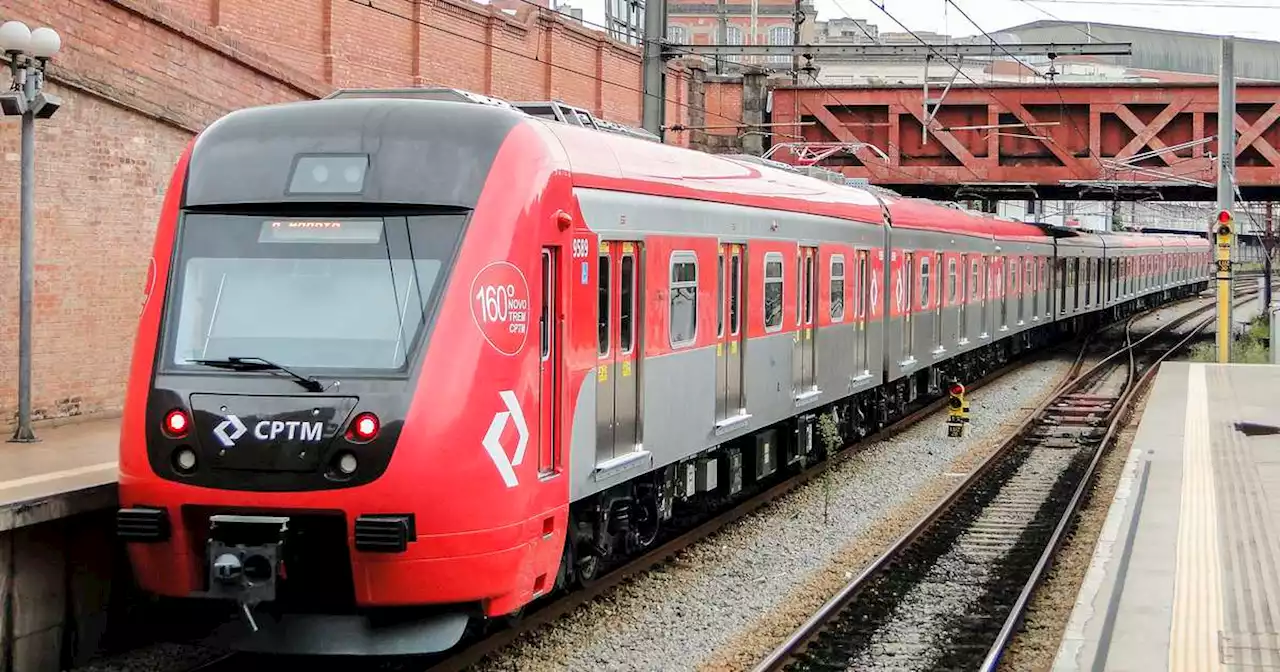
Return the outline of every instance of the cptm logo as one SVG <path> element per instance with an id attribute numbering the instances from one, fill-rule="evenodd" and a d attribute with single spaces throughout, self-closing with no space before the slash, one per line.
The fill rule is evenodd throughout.
<path id="1" fill-rule="evenodd" d="M 322 440 L 324 422 L 290 421 L 279 421 L 263 420 L 254 425 L 253 436 L 262 441 L 274 440 L 283 435 L 288 440 L 297 440 L 315 442 Z M 213 433 L 219 442 L 226 448 L 234 447 L 236 443 L 249 429 L 237 415 L 227 415 L 224 420 L 215 427 Z"/>
<path id="2" fill-rule="evenodd" d="M 509 489 L 519 484 L 514 468 L 522 463 L 529 437 L 529 433 L 525 418 L 517 398 L 513 391 L 506 390 L 499 393 L 507 410 L 497 412 L 494 416 L 483 440 L 482 444 L 497 468 L 504 482 Z M 514 422 L 518 435 L 517 446 L 513 457 L 509 458 L 500 440 L 509 420 Z"/>

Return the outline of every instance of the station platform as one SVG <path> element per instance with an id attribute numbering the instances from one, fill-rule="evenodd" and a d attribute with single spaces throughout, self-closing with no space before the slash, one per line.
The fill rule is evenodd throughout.
<path id="1" fill-rule="evenodd" d="M 1154 671 L 1280 670 L 1280 367 L 1267 365 L 1225 365 L 1167 361 L 1157 375 L 1113 501 L 1054 663 L 1054 671 L 1109 670 Z"/>
<path id="2" fill-rule="evenodd" d="M 36 429 L 37 443 L 10 443 L 7 436 L 0 440 L 0 532 L 67 517 L 75 514 L 111 508 L 116 505 L 117 459 L 120 421 L 117 417 Z"/>

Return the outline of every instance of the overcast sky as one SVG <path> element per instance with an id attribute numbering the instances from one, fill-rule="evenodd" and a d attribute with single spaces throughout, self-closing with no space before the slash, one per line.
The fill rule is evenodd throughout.
<path id="1" fill-rule="evenodd" d="M 984 30 L 989 32 L 1033 21 L 1057 18 L 1064 20 L 1092 21 L 1214 34 L 1229 34 L 1241 37 L 1280 41 L 1280 0 L 954 0 Z M 824 0 L 815 0 L 820 20 L 849 16 L 866 19 L 878 25 L 881 32 L 898 32 L 902 29 L 876 6 L 882 4 L 887 11 L 913 31 L 924 30 L 960 36 L 974 35 L 978 32 L 947 0 L 874 0 Z M 583 8 L 585 21 L 603 24 L 605 0 L 556 0 L 561 3 Z"/>

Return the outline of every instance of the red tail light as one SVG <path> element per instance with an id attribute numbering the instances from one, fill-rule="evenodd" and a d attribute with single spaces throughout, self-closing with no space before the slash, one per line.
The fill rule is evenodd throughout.
<path id="1" fill-rule="evenodd" d="M 167 413 L 164 419 L 163 428 L 166 434 L 174 438 L 179 438 L 183 437 L 188 433 L 190 425 L 190 418 L 184 410 L 180 409 L 173 409 Z"/>
<path id="2" fill-rule="evenodd" d="M 370 441 L 376 437 L 380 429 L 380 422 L 376 415 L 370 412 L 358 414 L 349 427 L 348 437 L 358 441 L 365 442 Z"/>

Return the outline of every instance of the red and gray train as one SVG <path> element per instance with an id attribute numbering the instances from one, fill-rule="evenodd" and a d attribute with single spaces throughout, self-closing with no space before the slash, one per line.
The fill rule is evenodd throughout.
<path id="1" fill-rule="evenodd" d="M 118 527 L 141 589 L 182 603 L 219 604 L 240 615 L 210 634 L 247 650 L 317 653 L 423 653 L 454 648 L 469 623 L 487 623 L 565 588 L 588 582 L 611 564 L 647 548 L 687 512 L 712 509 L 824 456 L 814 432 L 818 415 L 832 411 L 844 438 L 862 437 L 957 381 L 972 380 L 1016 354 L 1103 319 L 1202 290 L 1210 280 L 1210 247 L 1204 237 L 1103 234 L 1023 223 L 811 177 L 741 157 L 706 154 L 542 116 L 483 96 L 425 91 L 342 91 L 328 99 L 239 110 L 209 125 L 182 154 L 167 191 L 154 243 L 123 416 Z"/>

